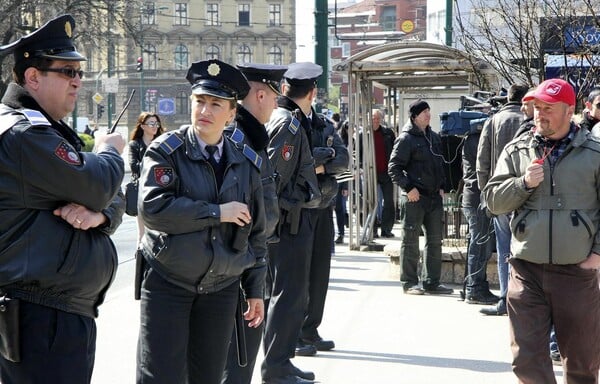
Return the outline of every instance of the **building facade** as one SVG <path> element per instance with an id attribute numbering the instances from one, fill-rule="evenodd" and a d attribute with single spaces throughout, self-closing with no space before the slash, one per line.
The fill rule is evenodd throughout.
<path id="1" fill-rule="evenodd" d="M 211 0 L 200 2 L 172 1 L 144 1 L 129 10 L 128 14 L 138 28 L 131 33 L 116 29 L 108 16 L 107 31 L 112 36 L 106 48 L 85 47 L 88 61 L 84 64 L 87 74 L 78 104 L 77 116 L 88 118 L 91 124 L 97 121 L 100 128 L 113 124 L 130 94 L 135 90 L 135 94 L 129 107 L 119 122 L 120 132 L 126 127 L 131 131 L 140 112 L 149 111 L 158 113 L 168 130 L 190 123 L 190 85 L 184 78 L 192 62 L 209 59 L 217 59 L 233 64 L 248 62 L 286 64 L 295 61 L 295 0 Z"/>

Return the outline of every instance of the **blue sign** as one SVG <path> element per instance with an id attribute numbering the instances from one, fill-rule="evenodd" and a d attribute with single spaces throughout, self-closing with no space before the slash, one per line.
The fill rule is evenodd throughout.
<path id="1" fill-rule="evenodd" d="M 175 99 L 173 98 L 160 98 L 158 101 L 158 114 L 163 115 L 171 115 L 175 114 L 176 110 L 175 109 Z"/>

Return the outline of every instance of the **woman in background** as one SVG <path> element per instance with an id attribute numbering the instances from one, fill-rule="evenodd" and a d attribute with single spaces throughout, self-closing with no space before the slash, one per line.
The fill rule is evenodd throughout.
<path id="1" fill-rule="evenodd" d="M 138 117 L 135 128 L 133 129 L 128 146 L 129 151 L 128 156 L 131 173 L 131 180 L 133 181 L 138 179 L 140 175 L 142 164 L 142 160 L 147 147 L 151 142 L 165 131 L 157 114 L 150 112 L 142 112 Z M 144 231 L 143 221 L 138 217 L 137 219 L 138 229 L 138 243 L 141 238 Z"/>

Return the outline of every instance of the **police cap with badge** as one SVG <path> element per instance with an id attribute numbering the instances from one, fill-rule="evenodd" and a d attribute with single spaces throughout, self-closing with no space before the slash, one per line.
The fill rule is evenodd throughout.
<path id="1" fill-rule="evenodd" d="M 301 62 L 299 63 L 293 63 L 289 65 L 287 70 L 283 76 L 287 83 L 293 86 L 302 86 L 307 87 L 316 85 L 316 81 L 323 72 L 322 66 L 313 63 L 307 62 Z"/>
<path id="2" fill-rule="evenodd" d="M 11 43 L 0 47 L 0 55 L 5 55 L 13 52 L 15 64 L 27 60 L 35 58 L 44 58 L 53 60 L 76 61 L 86 61 L 86 58 L 77 51 L 73 42 L 73 37 L 75 26 L 75 20 L 71 15 L 66 14 L 57 17 L 51 20 L 30 34 L 26 35 Z"/>
<path id="3" fill-rule="evenodd" d="M 237 68 L 244 74 L 248 81 L 252 81 L 266 84 L 278 95 L 281 93 L 280 88 L 280 83 L 284 73 L 287 71 L 288 67 L 283 65 L 264 64 L 252 63 L 237 64 Z"/>
<path id="4" fill-rule="evenodd" d="M 200 61 L 192 63 L 187 73 L 186 78 L 192 86 L 192 94 L 199 95 L 207 95 L 219 98 L 231 100 L 241 100 L 248 94 L 250 87 L 244 75 L 236 68 L 228 64 L 218 60 L 212 60 Z"/>

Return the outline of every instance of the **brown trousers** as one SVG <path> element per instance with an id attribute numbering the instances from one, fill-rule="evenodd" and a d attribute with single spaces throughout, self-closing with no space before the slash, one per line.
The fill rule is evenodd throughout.
<path id="1" fill-rule="evenodd" d="M 547 384 L 556 383 L 551 360 L 549 354 L 549 336 L 552 325 L 554 325 L 564 368 L 564 384 L 598 384 L 600 364 L 600 293 L 598 273 L 594 270 L 585 270 L 576 265 L 536 264 L 522 260 L 511 258 L 511 275 L 509 280 L 507 300 L 511 334 L 511 345 L 513 356 L 513 370 L 521 384 Z"/>

